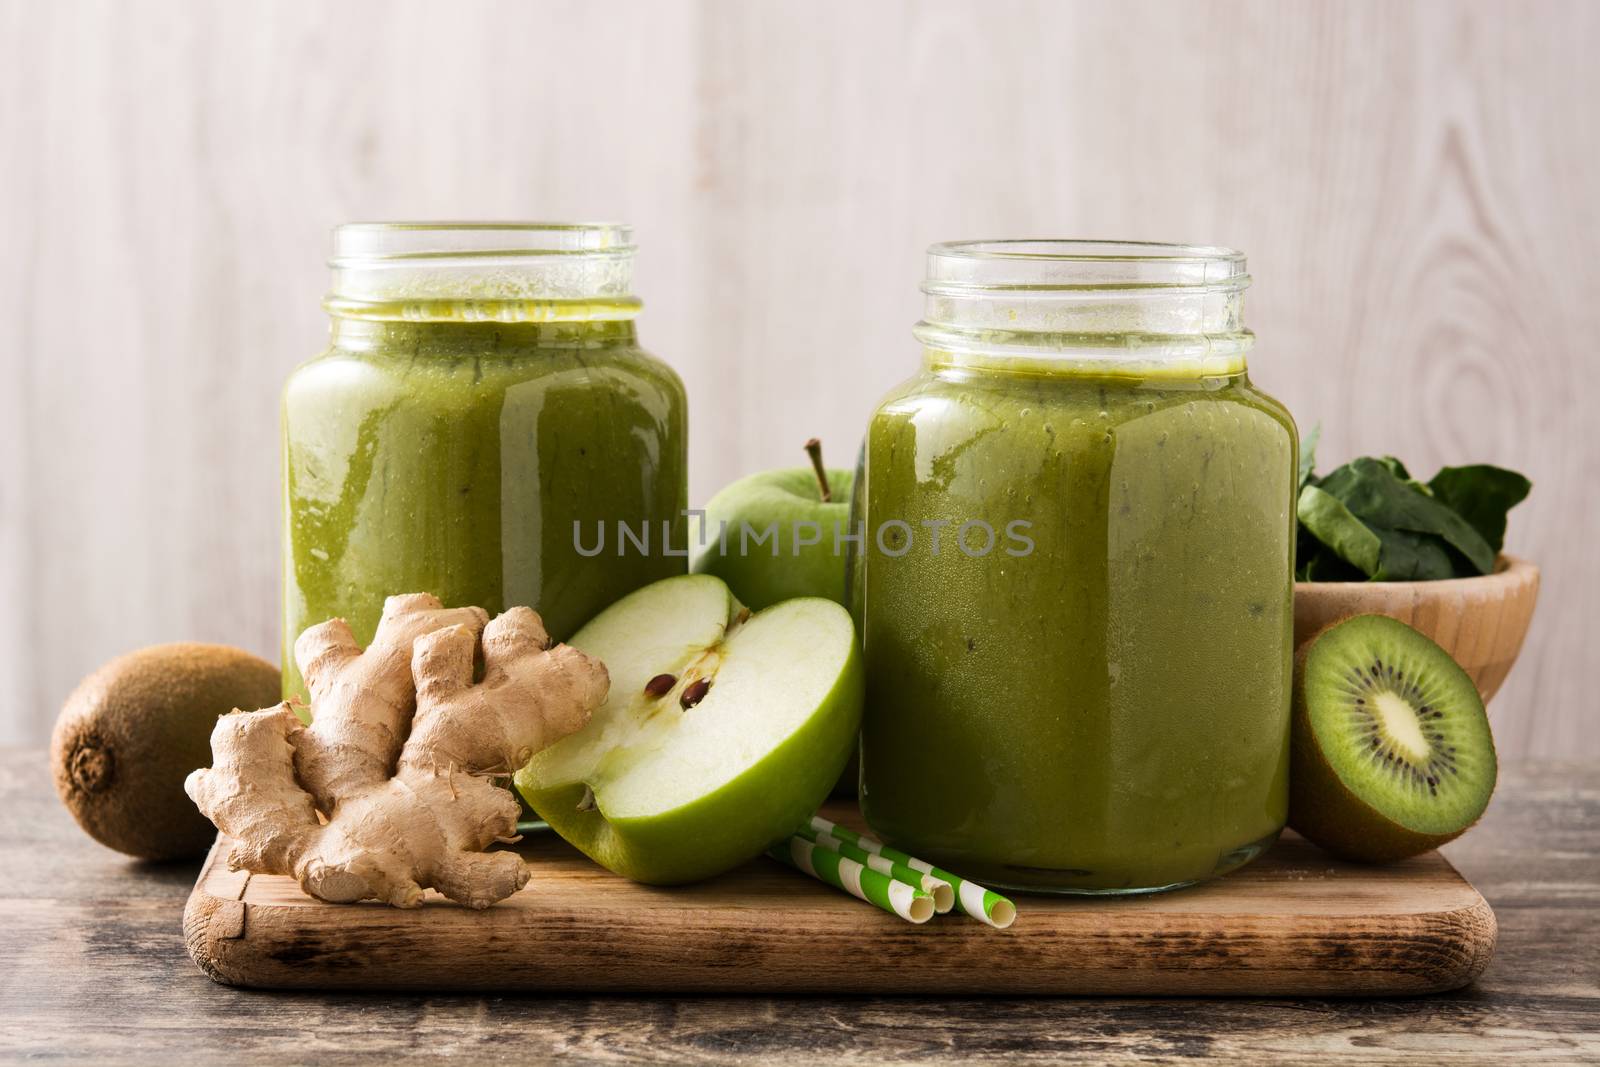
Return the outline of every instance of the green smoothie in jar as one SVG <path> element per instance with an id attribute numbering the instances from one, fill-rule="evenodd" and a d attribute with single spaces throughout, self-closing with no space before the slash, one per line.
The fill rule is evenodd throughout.
<path id="1" fill-rule="evenodd" d="M 639 348 L 633 320 L 640 305 L 629 289 L 633 249 L 628 228 L 614 225 L 472 224 L 418 225 L 361 224 L 336 231 L 335 284 L 327 303 L 333 322 L 331 347 L 291 376 L 283 400 L 286 513 L 284 568 L 284 694 L 305 698 L 292 647 L 302 629 L 331 617 L 346 617 L 362 642 L 370 640 L 386 595 L 431 592 L 450 605 L 479 605 L 493 614 L 516 604 L 536 607 L 553 637 L 565 638 L 605 606 L 644 584 L 686 571 L 687 441 L 685 391 L 673 370 Z"/>
<path id="2" fill-rule="evenodd" d="M 1145 892 L 1188 884 L 1244 864 L 1274 839 L 1286 820 L 1296 431 L 1286 409 L 1250 384 L 1244 359 L 1252 338 L 1238 321 L 1245 263 L 1236 252 L 1175 246 L 1039 241 L 937 245 L 931 252 L 923 371 L 883 401 L 868 428 L 859 510 L 867 529 L 853 588 L 869 678 L 862 750 L 862 808 L 871 826 L 890 842 L 974 879 L 1012 889 L 1088 893 Z"/>

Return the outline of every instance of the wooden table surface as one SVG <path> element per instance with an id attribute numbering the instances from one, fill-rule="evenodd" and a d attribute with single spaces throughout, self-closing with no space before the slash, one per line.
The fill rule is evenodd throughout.
<path id="1" fill-rule="evenodd" d="M 526 1065 L 561 1056 L 602 1062 L 841 1063 L 1185 1059 L 1209 1055 L 1250 1062 L 1313 1063 L 1343 1052 L 1363 1062 L 1600 1062 L 1600 766 L 1539 764 L 1507 768 L 1485 822 L 1446 852 L 1495 906 L 1501 931 L 1497 957 L 1476 986 L 1444 996 L 1383 1001 L 1009 998 L 507 997 L 263 993 L 221 988 L 202 975 L 185 955 L 180 916 L 199 862 L 151 866 L 127 861 L 79 834 L 53 792 L 42 750 L 0 750 L 0 1060 L 201 1064 L 390 1062 L 398 1056 Z"/>

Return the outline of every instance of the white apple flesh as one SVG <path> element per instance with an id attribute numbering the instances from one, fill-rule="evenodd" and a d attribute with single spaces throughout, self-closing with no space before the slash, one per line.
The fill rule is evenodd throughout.
<path id="1" fill-rule="evenodd" d="M 568 643 L 604 661 L 612 679 L 608 699 L 585 728 L 537 755 L 516 777 L 517 788 L 557 833 L 608 869 L 637 881 L 666 885 L 702 879 L 736 866 L 798 828 L 824 799 L 854 748 L 862 707 L 863 675 L 852 621 L 841 605 L 819 598 L 796 598 L 750 616 L 720 579 L 709 575 L 689 575 L 656 582 L 621 600 L 585 626 Z"/>

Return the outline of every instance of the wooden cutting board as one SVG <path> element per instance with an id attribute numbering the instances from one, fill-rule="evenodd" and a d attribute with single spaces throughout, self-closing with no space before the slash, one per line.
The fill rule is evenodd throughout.
<path id="1" fill-rule="evenodd" d="M 952 913 L 915 927 L 763 857 L 708 884 L 667 889 L 640 886 L 611 875 L 549 833 L 519 845 L 535 872 L 527 889 L 486 911 L 471 911 L 438 899 L 409 912 L 378 905 L 330 905 L 306 897 L 290 879 L 228 871 L 225 839 L 213 847 L 185 909 L 185 934 L 191 958 L 213 979 L 231 985 L 268 988 L 786 993 L 956 993 L 1269 995 L 1383 995 L 1437 992 L 1468 984 L 1486 968 L 1496 941 L 1496 919 L 1485 899 L 1436 851 L 1387 868 L 1340 863 L 1291 833 L 1256 863 L 1211 884 L 1167 894 L 1123 899 L 1017 897 L 1020 918 L 1004 932 Z M 845 825 L 860 825 L 852 807 L 839 806 L 824 813 Z"/>

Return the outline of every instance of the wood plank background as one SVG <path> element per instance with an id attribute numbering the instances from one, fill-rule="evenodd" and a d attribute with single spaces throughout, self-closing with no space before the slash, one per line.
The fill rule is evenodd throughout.
<path id="1" fill-rule="evenodd" d="M 1247 315 L 1260 337 L 1252 372 L 1309 426 L 1323 421 L 1325 458 L 1393 451 L 1425 473 L 1444 462 L 1495 461 L 1529 472 L 1537 489 L 1512 519 L 1510 547 L 1544 566 L 1546 589 L 1527 651 L 1495 706 L 1496 733 L 1506 755 L 1600 756 L 1592 687 L 1600 656 L 1588 613 L 1600 600 L 1600 450 L 1589 430 L 1600 399 L 1594 344 L 1600 332 L 1599 64 L 1600 4 L 1585 2 L 1118 3 L 982 2 L 381 3 L 376 0 L 221 5 L 192 0 L 0 0 L 0 656 L 0 741 L 40 741 L 74 679 L 107 656 L 148 642 L 195 637 L 275 652 L 279 536 L 277 390 L 290 369 L 320 348 L 328 227 L 348 218 L 624 218 L 638 225 L 644 341 L 681 371 L 691 394 L 693 496 L 753 469 L 798 461 L 800 441 L 819 433 L 844 463 L 877 396 L 915 368 L 921 249 L 935 239 L 1017 235 L 1125 237 L 1223 243 L 1247 250 L 1256 279 Z"/>

